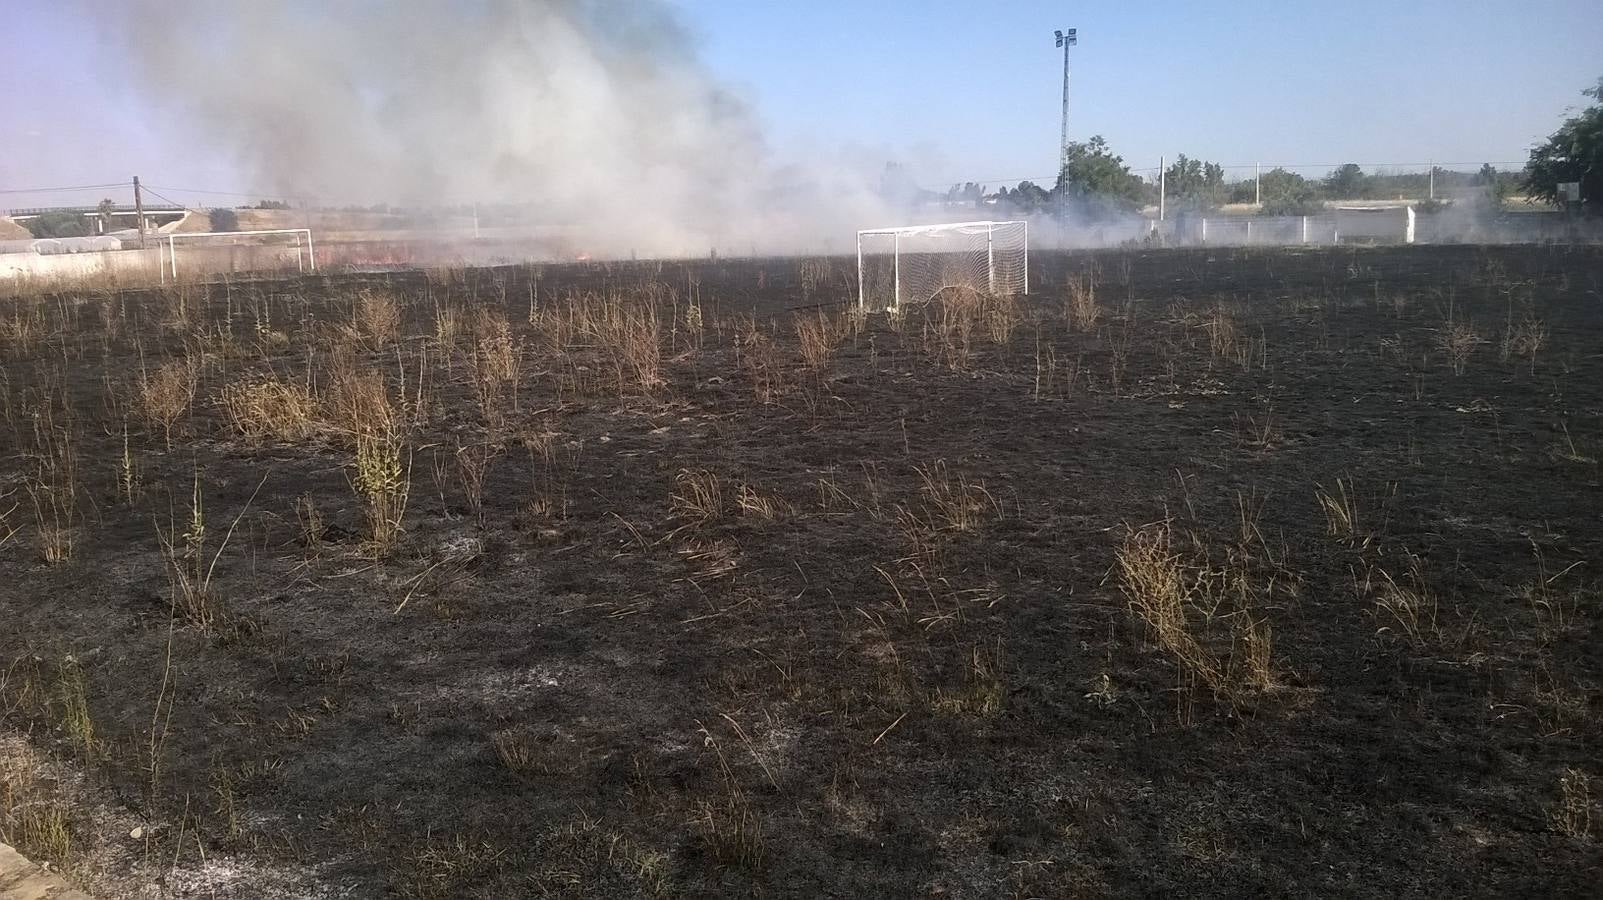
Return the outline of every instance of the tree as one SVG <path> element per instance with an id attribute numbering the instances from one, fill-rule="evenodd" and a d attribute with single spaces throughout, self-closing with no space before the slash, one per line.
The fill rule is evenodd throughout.
<path id="1" fill-rule="evenodd" d="M 1189 158 L 1181 153 L 1165 171 L 1165 189 L 1170 197 L 1175 198 L 1180 205 L 1203 209 L 1217 208 L 1224 200 L 1226 193 L 1223 168 L 1218 164 Z"/>
<path id="2" fill-rule="evenodd" d="M 1094 219 L 1134 211 L 1145 198 L 1146 186 L 1142 178 L 1132 173 L 1121 157 L 1112 153 L 1103 137 L 1098 135 L 1083 143 L 1077 142 L 1068 144 L 1065 163 L 1051 194 L 1053 200 L 1070 206 L 1080 213 Z"/>
<path id="3" fill-rule="evenodd" d="M 100 229 L 101 233 L 107 233 L 111 231 L 111 217 L 116 209 L 116 205 L 114 201 L 108 198 L 101 200 L 97 207 L 97 213 L 100 220 Z"/>
<path id="4" fill-rule="evenodd" d="M 961 185 L 955 184 L 947 191 L 946 200 L 948 205 L 968 204 L 977 208 L 982 205 L 985 192 L 983 186 L 972 182 L 967 182 Z"/>
<path id="5" fill-rule="evenodd" d="M 1261 180 L 1263 205 L 1262 212 L 1269 216 L 1316 215 L 1324 209 L 1317 186 L 1302 176 L 1282 168 L 1276 168 L 1263 173 Z"/>
<path id="6" fill-rule="evenodd" d="M 210 230 L 214 232 L 231 232 L 239 230 L 239 223 L 237 213 L 232 208 L 213 208 L 208 211 L 209 225 Z"/>
<path id="7" fill-rule="evenodd" d="M 1347 163 L 1332 171 L 1325 180 L 1325 190 L 1330 199 L 1359 199 L 1365 196 L 1368 180 L 1360 166 L 1354 163 Z"/>
<path id="8" fill-rule="evenodd" d="M 1508 195 L 1508 183 L 1503 173 L 1499 173 L 1497 169 L 1489 163 L 1485 163 L 1475 177 L 1475 183 L 1482 188 L 1488 201 L 1494 206 L 1500 207 Z"/>
<path id="9" fill-rule="evenodd" d="M 1599 78 L 1597 84 L 1581 92 L 1598 102 L 1566 120 L 1543 144 L 1531 149 L 1526 171 L 1526 187 L 1530 196 L 1551 204 L 1560 202 L 1559 185 L 1566 182 L 1579 182 L 1583 209 L 1594 213 L 1603 207 L 1603 78 Z"/>
<path id="10" fill-rule="evenodd" d="M 1049 210 L 1052 202 L 1052 194 L 1040 186 L 1030 181 L 1023 181 L 1010 192 L 1004 187 L 998 197 L 1018 212 L 1027 214 Z"/>
<path id="11" fill-rule="evenodd" d="M 36 239 L 45 238 L 77 237 L 86 236 L 90 233 L 88 222 L 84 215 L 76 211 L 58 210 L 42 213 L 21 223 Z"/>

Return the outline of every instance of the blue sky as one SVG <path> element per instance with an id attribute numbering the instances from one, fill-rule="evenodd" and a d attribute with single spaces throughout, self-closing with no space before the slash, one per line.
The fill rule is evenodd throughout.
<path id="1" fill-rule="evenodd" d="M 852 2 L 767 3 L 750 0 L 676 0 L 706 66 L 752 105 L 778 158 L 849 152 L 861 158 L 900 158 L 931 188 L 957 181 L 1049 180 L 1056 165 L 1060 60 L 1051 30 L 1077 26 L 1071 136 L 1103 135 L 1138 170 L 1179 152 L 1229 164 L 1388 164 L 1517 160 L 1583 99 L 1578 92 L 1603 75 L 1603 11 L 1595 0 L 1487 4 L 1467 2 L 1230 3 Z M 241 190 L 254 188 L 203 143 L 153 128 L 143 98 L 79 62 L 104 51 L 80 7 L 37 0 L 6 0 L 12 80 L 0 119 L 0 189 L 122 180 L 137 171 L 150 183 Z M 40 198 L 7 193 L 0 208 Z"/>
<path id="2" fill-rule="evenodd" d="M 703 41 L 703 57 L 720 75 L 748 90 L 780 147 L 808 139 L 931 148 L 945 181 L 1051 176 L 1055 168 L 1061 64 L 1052 36 L 1054 28 L 1078 27 L 1081 42 L 1074 50 L 1071 138 L 1101 133 L 1134 167 L 1148 167 L 1179 152 L 1231 164 L 1520 160 L 1532 143 L 1554 130 L 1566 108 L 1583 102 L 1578 92 L 1603 75 L 1603 9 L 1596 1 L 1503 3 L 1445 2 L 1329 2 L 1141 3 L 981 2 L 764 4 L 729 0 L 682 0 L 687 20 Z"/>

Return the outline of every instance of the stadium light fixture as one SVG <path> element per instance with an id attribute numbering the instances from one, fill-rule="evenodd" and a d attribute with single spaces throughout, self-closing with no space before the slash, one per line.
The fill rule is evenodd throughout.
<path id="1" fill-rule="evenodd" d="M 1062 106 L 1062 115 L 1060 139 L 1060 172 L 1068 161 L 1068 127 L 1070 96 L 1070 66 L 1069 49 L 1077 44 L 1077 29 L 1071 28 L 1066 31 L 1055 29 L 1056 46 L 1063 49 L 1064 53 Z"/>

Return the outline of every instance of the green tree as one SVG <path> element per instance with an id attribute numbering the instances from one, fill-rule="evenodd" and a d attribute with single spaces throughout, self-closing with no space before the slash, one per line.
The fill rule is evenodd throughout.
<path id="1" fill-rule="evenodd" d="M 1048 210 L 1052 203 L 1052 194 L 1040 186 L 1030 181 L 1023 181 L 1014 189 L 1005 195 L 1006 202 L 1014 209 L 1023 213 L 1039 212 Z"/>
<path id="2" fill-rule="evenodd" d="M 239 221 L 235 210 L 228 208 L 213 208 L 208 211 L 209 227 L 212 232 L 231 232 L 239 230 Z"/>
<path id="3" fill-rule="evenodd" d="M 973 182 L 967 182 L 960 185 L 955 183 L 947 192 L 946 201 L 949 205 L 968 204 L 978 207 L 982 205 L 985 191 L 983 186 Z"/>
<path id="4" fill-rule="evenodd" d="M 1482 188 L 1488 201 L 1495 206 L 1501 206 L 1508 196 L 1508 181 L 1504 173 L 1500 173 L 1496 168 L 1489 163 L 1485 163 L 1475 177 L 1475 183 Z"/>
<path id="5" fill-rule="evenodd" d="M 1261 181 L 1264 214 L 1272 216 L 1299 215 L 1315 215 L 1324 209 L 1317 185 L 1302 176 L 1282 168 L 1276 168 L 1263 173 Z"/>
<path id="6" fill-rule="evenodd" d="M 1112 153 L 1105 139 L 1099 135 L 1083 143 L 1076 142 L 1068 145 L 1065 164 L 1051 193 L 1054 204 L 1065 204 L 1081 214 L 1094 218 L 1104 218 L 1120 213 L 1134 211 L 1146 198 L 1147 188 L 1143 179 L 1133 173 L 1120 156 Z"/>
<path id="7" fill-rule="evenodd" d="M 1215 209 L 1225 200 L 1226 190 L 1223 167 L 1216 163 L 1192 159 L 1181 153 L 1165 171 L 1165 191 L 1181 205 L 1204 209 Z"/>
<path id="8" fill-rule="evenodd" d="M 1526 188 L 1531 197 L 1550 203 L 1560 202 L 1559 185 L 1566 182 L 1579 182 L 1583 207 L 1594 214 L 1603 206 L 1603 77 L 1595 85 L 1583 91 L 1584 95 L 1592 98 L 1597 102 L 1568 119 L 1542 144 L 1531 150 L 1526 170 Z"/>
<path id="9" fill-rule="evenodd" d="M 111 217 L 116 209 L 116 205 L 114 201 L 108 198 L 101 200 L 97 207 L 97 214 L 100 220 L 102 233 L 108 233 L 112 230 L 111 225 Z"/>
<path id="10" fill-rule="evenodd" d="M 1325 192 L 1332 199 L 1359 199 L 1365 197 L 1368 186 L 1368 179 L 1360 166 L 1354 163 L 1347 163 L 1332 171 L 1325 179 Z"/>
<path id="11" fill-rule="evenodd" d="M 57 210 L 43 213 L 20 223 L 36 238 L 82 237 L 90 233 L 88 221 L 82 213 L 64 210 Z"/>

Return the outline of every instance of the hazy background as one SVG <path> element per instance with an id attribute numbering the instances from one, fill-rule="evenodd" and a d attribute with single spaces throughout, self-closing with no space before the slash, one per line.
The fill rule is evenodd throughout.
<path id="1" fill-rule="evenodd" d="M 1051 30 L 1077 26 L 1072 138 L 1100 133 L 1139 171 L 1179 152 L 1232 165 L 1335 166 L 1519 161 L 1601 73 L 1603 21 L 1595 2 L 1478 3 L 1278 3 L 1093 5 L 1068 13 L 1060 3 L 753 3 L 734 0 L 416 3 L 25 3 L 4 8 L 14 79 L 0 129 L 0 207 L 96 200 L 105 193 L 30 195 L 27 188 L 123 181 L 136 172 L 155 184 L 268 196 L 309 194 L 322 203 L 536 201 L 636 241 L 686 232 L 689 242 L 720 241 L 731 229 L 846 228 L 873 218 L 872 188 L 886 161 L 902 162 L 923 186 L 1053 180 L 1056 166 L 1060 65 Z M 217 206 L 224 195 L 185 194 L 178 201 Z"/>

